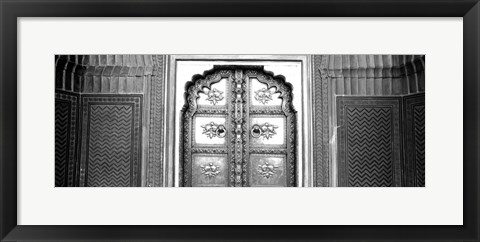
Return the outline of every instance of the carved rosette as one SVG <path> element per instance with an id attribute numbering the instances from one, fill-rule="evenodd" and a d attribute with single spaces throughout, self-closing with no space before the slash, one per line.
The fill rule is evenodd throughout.
<path id="1" fill-rule="evenodd" d="M 210 123 L 203 125 L 200 126 L 203 128 L 202 134 L 206 135 L 207 137 L 211 139 L 215 137 L 222 138 L 224 138 L 226 134 L 226 129 L 224 125 L 222 124 L 218 124 L 214 122 L 210 122 Z"/>
<path id="2" fill-rule="evenodd" d="M 201 173 L 207 177 L 208 178 L 212 178 L 219 174 L 220 172 L 220 166 L 213 165 L 213 163 L 209 163 L 208 165 L 204 165 L 200 166 L 201 170 Z"/>
<path id="3" fill-rule="evenodd" d="M 265 88 L 258 89 L 260 90 L 255 91 L 255 100 L 256 100 L 265 105 L 266 104 L 270 101 L 273 100 L 272 97 L 273 92 Z"/>
<path id="4" fill-rule="evenodd" d="M 261 137 L 265 139 L 269 139 L 273 137 L 273 136 L 277 134 L 275 130 L 276 128 L 277 130 L 278 126 L 270 124 L 267 122 L 261 125 L 256 124 L 252 126 L 251 135 L 255 138 L 259 138 Z"/>
<path id="5" fill-rule="evenodd" d="M 258 171 L 261 176 L 266 179 L 268 179 L 276 174 L 278 167 L 271 164 L 267 161 L 264 164 L 258 165 Z"/>
<path id="6" fill-rule="evenodd" d="M 220 101 L 224 99 L 223 94 L 223 92 L 216 89 L 217 88 L 212 88 L 206 93 L 205 93 L 207 96 L 206 100 L 210 102 L 213 105 L 215 105 Z"/>

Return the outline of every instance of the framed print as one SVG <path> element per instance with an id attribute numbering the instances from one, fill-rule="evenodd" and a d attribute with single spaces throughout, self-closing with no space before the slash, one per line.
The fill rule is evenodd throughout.
<path id="1" fill-rule="evenodd" d="M 2 1 L 1 113 L 1 241 L 150 241 L 271 240 L 429 241 L 436 240 L 478 241 L 478 158 L 479 4 L 477 0 L 459 1 L 292 1 L 282 0 L 247 2 L 217 1 L 54 1 Z"/>

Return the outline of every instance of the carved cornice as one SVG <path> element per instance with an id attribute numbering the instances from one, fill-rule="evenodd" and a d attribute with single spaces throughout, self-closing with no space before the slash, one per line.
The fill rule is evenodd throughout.
<path id="1" fill-rule="evenodd" d="M 73 91 L 77 93 L 143 93 L 142 87 L 150 77 L 155 76 L 154 71 L 156 59 L 162 55 L 55 55 L 56 82 L 55 87 L 59 90 Z"/>
<path id="2" fill-rule="evenodd" d="M 327 59 L 327 65 L 322 67 L 324 72 L 328 73 L 328 77 L 335 78 L 346 78 L 350 77 L 363 78 L 398 78 L 404 76 L 412 75 L 416 73 L 423 72 L 425 68 L 425 55 L 323 55 L 323 59 Z"/>
<path id="3" fill-rule="evenodd" d="M 425 90 L 425 55 L 322 55 L 317 57 L 327 61 L 318 68 L 321 73 L 323 78 L 327 77 L 331 80 L 332 90 L 334 95 L 360 96 L 388 96 L 403 95 L 422 92 Z"/>
<path id="4" fill-rule="evenodd" d="M 57 69 L 72 70 L 77 75 L 115 77 L 136 77 L 149 75 L 153 75 L 154 64 L 156 56 L 154 55 L 56 55 L 56 65 Z"/>

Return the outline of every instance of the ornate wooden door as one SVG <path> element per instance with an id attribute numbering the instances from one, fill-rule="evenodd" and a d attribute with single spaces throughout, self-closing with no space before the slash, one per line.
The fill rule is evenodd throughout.
<path id="1" fill-rule="evenodd" d="M 211 70 L 206 72 L 202 75 L 196 75 L 186 84 L 185 105 L 182 111 L 181 156 L 183 163 L 182 176 L 183 180 L 181 184 L 187 186 L 295 186 L 296 177 L 295 164 L 296 137 L 295 120 L 295 113 L 292 103 L 292 85 L 286 82 L 284 76 L 275 76 L 271 73 L 264 71 L 263 66 L 216 66 Z"/>

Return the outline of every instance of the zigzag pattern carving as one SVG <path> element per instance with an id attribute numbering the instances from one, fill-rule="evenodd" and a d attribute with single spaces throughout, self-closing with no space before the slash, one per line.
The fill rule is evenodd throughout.
<path id="1" fill-rule="evenodd" d="M 314 148 L 313 152 L 315 165 L 313 167 L 315 178 L 315 186 L 329 186 L 329 162 L 328 142 L 329 138 L 328 125 L 328 108 L 327 99 L 328 95 L 327 80 L 327 56 L 315 55 L 312 58 L 312 67 L 314 79 L 313 83 L 314 89 L 314 96 L 315 104 L 313 108 L 315 116 L 313 123 L 315 128 L 314 141 Z"/>
<path id="2" fill-rule="evenodd" d="M 88 174 L 87 182 L 88 186 L 119 187 L 124 187 L 131 186 L 131 180 L 132 146 L 132 127 L 133 117 L 132 106 L 128 105 L 92 105 L 90 116 L 90 133 L 88 163 Z"/>
<path id="3" fill-rule="evenodd" d="M 163 149 L 163 131 L 164 127 L 163 122 L 164 117 L 163 100 L 164 82 L 163 78 L 164 68 L 163 64 L 164 60 L 164 56 L 157 55 L 152 57 L 153 63 L 153 74 L 151 77 L 151 92 L 150 121 L 149 146 L 148 165 L 147 186 L 153 186 L 157 187 L 163 185 L 163 155 L 162 157 Z"/>
<path id="4" fill-rule="evenodd" d="M 347 109 L 347 142 L 348 186 L 363 187 L 385 187 L 392 186 L 393 182 L 393 171 L 391 125 L 391 108 L 367 107 L 352 107 Z"/>
<path id="5" fill-rule="evenodd" d="M 69 125 L 70 107 L 69 103 L 65 102 L 55 102 L 55 187 L 64 187 L 68 186 L 66 177 L 67 178 L 69 143 Z"/>
<path id="6" fill-rule="evenodd" d="M 414 128 L 415 150 L 415 164 L 416 168 L 415 175 L 416 186 L 421 187 L 425 187 L 425 106 L 416 106 L 414 109 Z"/>

